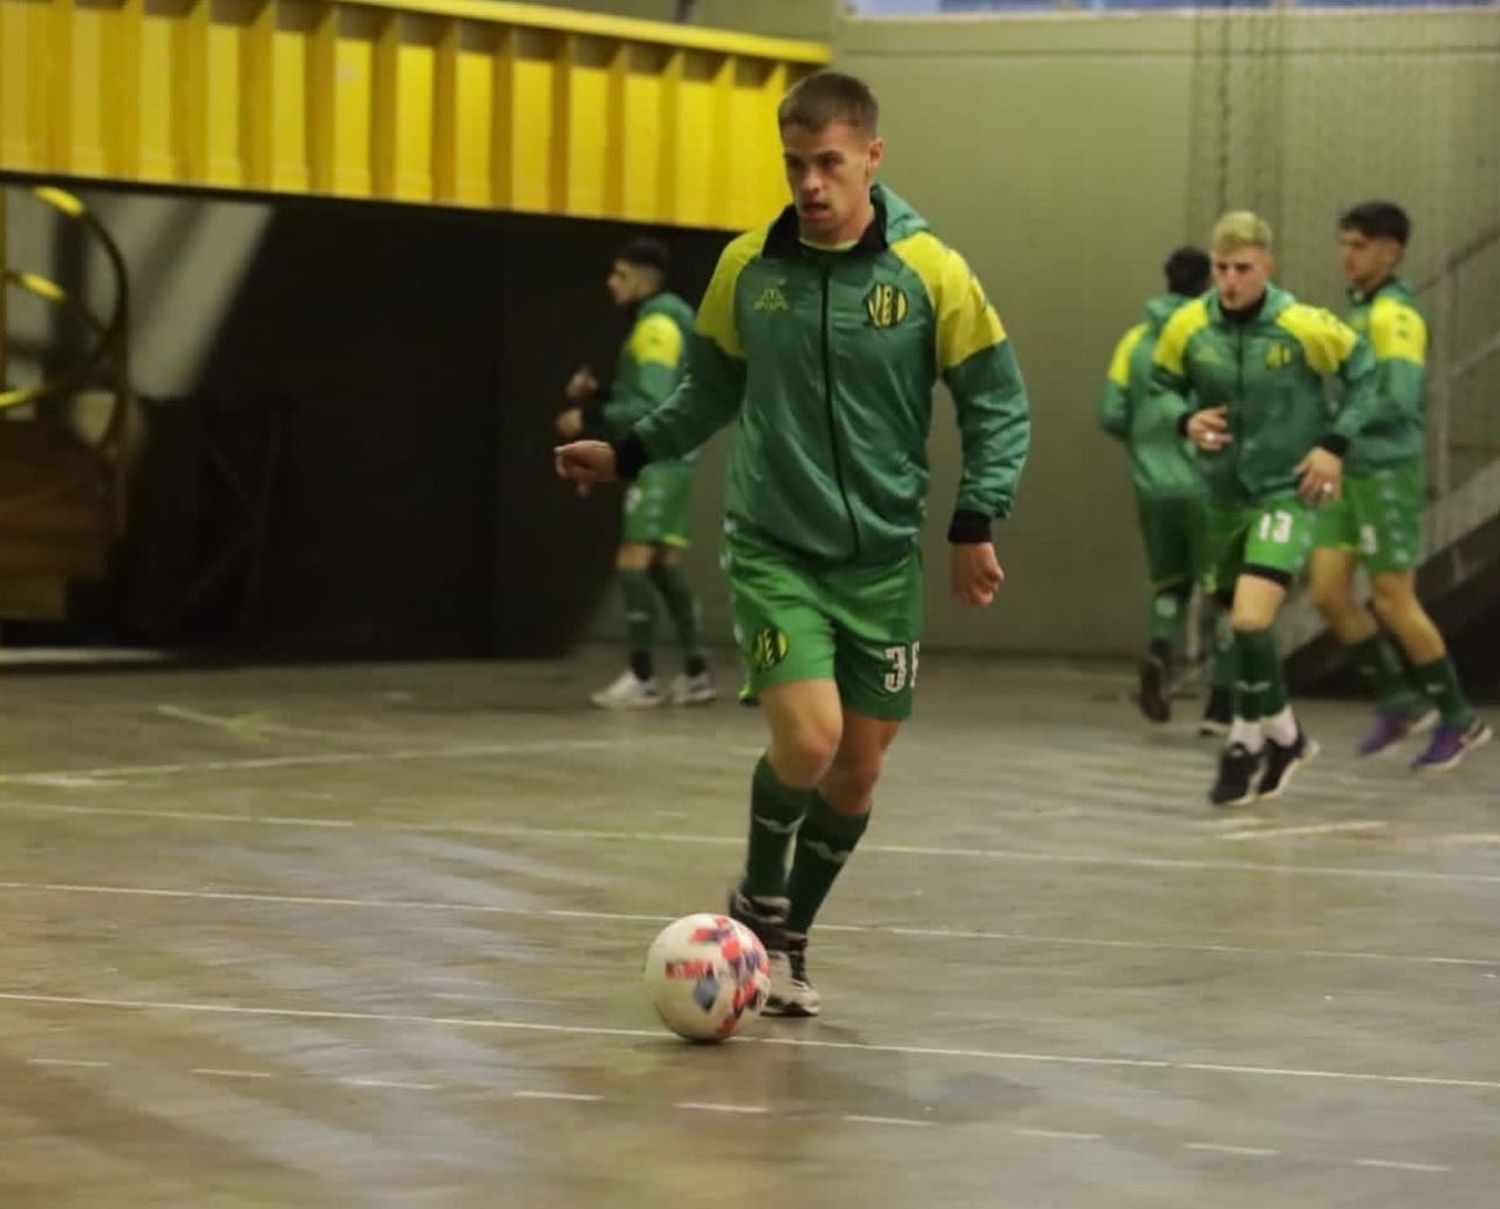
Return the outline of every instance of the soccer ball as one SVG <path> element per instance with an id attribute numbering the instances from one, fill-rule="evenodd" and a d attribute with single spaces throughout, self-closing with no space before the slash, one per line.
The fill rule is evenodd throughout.
<path id="1" fill-rule="evenodd" d="M 665 927 L 651 943 L 645 962 L 644 985 L 659 1018 L 672 1031 L 689 1040 L 715 1042 L 729 1038 L 745 1021 L 758 1016 L 770 990 L 769 958 L 758 938 L 747 928 L 726 916 L 705 913 L 686 916 Z"/>

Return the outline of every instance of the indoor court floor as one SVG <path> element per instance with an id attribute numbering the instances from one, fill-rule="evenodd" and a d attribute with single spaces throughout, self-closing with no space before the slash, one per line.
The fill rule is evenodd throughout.
<path id="1" fill-rule="evenodd" d="M 1364 717 L 1356 704 L 1311 702 L 1302 715 L 1326 750 L 1278 804 L 1216 815 L 1204 804 L 1215 748 L 1182 723 L 1153 730 L 1122 699 L 1123 675 L 1051 664 L 926 657 L 916 719 L 895 747 L 873 825 L 814 933 L 809 969 L 826 1005 L 819 1021 L 758 1021 L 725 1047 L 690 1047 L 656 1025 L 637 981 L 647 942 L 671 917 L 720 907 L 741 855 L 748 775 L 761 746 L 761 718 L 734 705 L 607 716 L 580 703 L 616 671 L 614 653 L 597 648 L 567 663 L 465 663 L 8 674 L 0 783 L 0 1205 L 4 1209 L 322 1207 L 1013 1207 L 1020 1209 L 1327 1206 L 1479 1209 L 1500 1197 L 1500 744 L 1448 775 L 1417 781 L 1397 758 L 1358 764 L 1346 753 Z"/>

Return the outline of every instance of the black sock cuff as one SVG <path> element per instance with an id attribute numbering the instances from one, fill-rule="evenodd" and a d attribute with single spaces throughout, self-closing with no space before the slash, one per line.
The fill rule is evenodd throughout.
<path id="1" fill-rule="evenodd" d="M 870 812 L 856 815 L 846 814 L 836 811 L 821 794 L 814 793 L 815 800 L 808 808 L 803 827 L 809 838 L 816 838 L 820 835 L 851 851 L 869 826 Z"/>

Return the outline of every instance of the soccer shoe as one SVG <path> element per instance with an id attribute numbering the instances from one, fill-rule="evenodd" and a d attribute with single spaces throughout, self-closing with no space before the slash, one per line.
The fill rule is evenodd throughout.
<path id="1" fill-rule="evenodd" d="M 1137 702 L 1143 715 L 1153 722 L 1164 723 L 1170 719 L 1170 703 L 1167 693 L 1167 670 L 1165 662 L 1158 656 L 1148 654 L 1139 663 L 1139 691 Z"/>
<path id="2" fill-rule="evenodd" d="M 655 679 L 639 680 L 631 669 L 626 669 L 617 679 L 604 689 L 592 694 L 590 700 L 597 707 L 607 709 L 632 709 L 656 707 L 663 703 L 663 695 Z"/>
<path id="3" fill-rule="evenodd" d="M 1254 802 L 1257 796 L 1256 778 L 1262 764 L 1262 753 L 1251 753 L 1243 744 L 1233 743 L 1226 747 L 1221 755 L 1217 777 L 1210 791 L 1209 800 L 1214 805 L 1224 807 L 1244 805 Z"/>
<path id="4" fill-rule="evenodd" d="M 1467 727 L 1444 724 L 1437 726 L 1428 745 L 1412 764 L 1413 769 L 1420 772 L 1448 770 L 1457 766 L 1471 749 L 1481 746 L 1490 741 L 1493 736 L 1492 728 L 1477 716 Z"/>
<path id="5" fill-rule="evenodd" d="M 764 897 L 747 895 L 737 888 L 731 892 L 726 913 L 734 920 L 749 928 L 758 938 L 772 960 L 773 974 L 775 969 L 775 954 L 786 954 L 788 944 L 785 928 L 789 900 L 782 897 Z"/>
<path id="6" fill-rule="evenodd" d="M 1257 795 L 1260 800 L 1277 798 L 1290 782 L 1296 770 L 1303 764 L 1313 759 L 1319 754 L 1320 749 L 1316 741 L 1309 738 L 1299 725 L 1297 736 L 1292 744 L 1282 745 L 1271 739 L 1267 739 L 1265 765 L 1257 787 Z"/>
<path id="7" fill-rule="evenodd" d="M 770 954 L 771 987 L 762 1011 L 762 1015 L 795 1018 L 806 1018 L 818 1016 L 821 1010 L 821 998 L 806 977 L 806 937 L 788 940 L 786 951 Z"/>
<path id="8" fill-rule="evenodd" d="M 1355 746 L 1355 754 L 1359 756 L 1370 756 L 1384 750 L 1409 735 L 1429 730 L 1438 720 L 1437 710 L 1425 705 L 1403 711 L 1376 707 L 1371 727 Z"/>
<path id="9" fill-rule="evenodd" d="M 696 675 L 678 674 L 673 680 L 670 687 L 670 699 L 672 704 L 678 706 L 705 704 L 714 701 L 718 695 L 712 676 L 707 670 Z"/>
<path id="10" fill-rule="evenodd" d="M 1233 717 L 1233 695 L 1230 690 L 1221 688 L 1212 688 L 1198 727 L 1198 734 L 1203 737 L 1220 737 L 1228 735 Z"/>

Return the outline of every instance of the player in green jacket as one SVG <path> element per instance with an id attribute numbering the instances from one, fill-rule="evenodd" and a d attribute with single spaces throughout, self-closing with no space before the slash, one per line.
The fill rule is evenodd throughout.
<path id="1" fill-rule="evenodd" d="M 727 246 L 701 306 L 687 383 L 673 398 L 612 444 L 576 443 L 557 450 L 558 471 L 584 488 L 690 452 L 731 420 L 738 426 L 728 472 L 724 553 L 742 650 L 771 732 L 770 747 L 753 772 L 748 859 L 730 911 L 759 934 L 772 956 L 771 1013 L 813 1016 L 820 1006 L 804 967 L 807 934 L 819 907 L 865 830 L 885 753 L 911 708 L 922 622 L 923 578 L 918 546 L 929 476 L 925 447 L 938 378 L 953 394 L 963 446 L 963 472 L 950 525 L 952 591 L 968 605 L 991 604 L 1003 577 L 991 536 L 992 522 L 1009 514 L 1029 443 L 1029 406 L 1006 333 L 973 273 L 904 201 L 873 180 L 883 154 L 876 100 L 864 82 L 827 71 L 802 79 L 783 100 L 778 115 L 792 204 L 774 221 Z"/>
<path id="2" fill-rule="evenodd" d="M 694 462 L 692 455 L 649 466 L 626 493 L 622 539 L 616 562 L 627 619 L 630 664 L 614 682 L 591 697 L 603 709 L 659 706 L 665 697 L 655 676 L 653 648 L 659 592 L 676 626 L 685 668 L 670 684 L 669 699 L 679 706 L 712 702 L 717 693 L 700 646 L 698 603 L 680 567 L 681 552 L 688 544 Z M 631 241 L 618 253 L 606 283 L 616 306 L 635 308 L 634 325 L 619 354 L 614 380 L 606 395 L 586 365 L 577 370 L 564 391 L 573 406 L 558 416 L 558 434 L 569 440 L 587 430 L 616 437 L 669 397 L 683 378 L 695 315 L 688 303 L 666 288 L 670 265 L 669 251 L 658 240 L 643 238 Z"/>
<path id="3" fill-rule="evenodd" d="M 1272 627 L 1278 609 L 1311 550 L 1315 508 L 1339 494 L 1343 456 L 1352 440 L 1376 419 L 1375 362 L 1368 344 L 1332 314 L 1303 304 L 1270 283 L 1272 234 L 1269 225 L 1251 212 L 1228 213 L 1215 225 L 1211 245 L 1215 290 L 1175 312 L 1156 345 L 1154 379 L 1164 407 L 1177 415 L 1183 432 L 1197 445 L 1211 496 L 1209 560 L 1211 584 L 1231 611 L 1237 666 L 1237 711 L 1210 795 L 1213 804 L 1228 806 L 1278 796 L 1299 764 L 1317 753 L 1291 711 Z M 1331 376 L 1343 380 L 1344 398 L 1330 425 L 1323 380 Z"/>
<path id="4" fill-rule="evenodd" d="M 1442 636 L 1416 596 L 1415 577 L 1421 554 L 1425 485 L 1424 448 L 1427 326 L 1410 286 L 1396 275 L 1410 236 L 1411 222 L 1399 205 L 1374 200 L 1353 207 L 1339 219 L 1342 267 L 1350 288 L 1349 323 L 1369 339 L 1379 363 L 1379 388 L 1384 401 L 1381 423 L 1354 440 L 1346 460 L 1343 498 L 1320 511 L 1309 571 L 1309 592 L 1340 642 L 1346 645 L 1377 697 L 1374 722 L 1355 750 L 1363 756 L 1382 751 L 1413 731 L 1438 723 L 1429 742 L 1412 766 L 1420 771 L 1454 768 L 1472 748 L 1490 740 L 1492 732 L 1466 701 Z M 1374 615 L 1354 597 L 1354 575 L 1361 563 L 1369 576 Z M 1375 617 L 1397 640 L 1411 668 L 1411 683 L 1403 665 Z"/>
<path id="5" fill-rule="evenodd" d="M 1151 383 L 1154 348 L 1166 321 L 1176 310 L 1209 288 L 1210 259 L 1200 248 L 1186 247 L 1173 251 L 1163 266 L 1168 293 L 1147 303 L 1142 322 L 1128 330 L 1115 348 L 1098 410 L 1102 429 L 1125 443 L 1153 595 L 1148 620 L 1148 647 L 1139 665 L 1139 707 L 1151 721 L 1166 722 L 1170 716 L 1169 674 L 1175 640 L 1188 613 L 1187 606 L 1203 568 L 1208 493 L 1192 450 L 1171 419 L 1152 404 Z M 1214 685 L 1202 723 L 1204 733 L 1226 733 L 1232 711 L 1233 666 L 1230 657 L 1215 660 Z"/>

